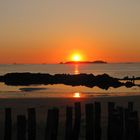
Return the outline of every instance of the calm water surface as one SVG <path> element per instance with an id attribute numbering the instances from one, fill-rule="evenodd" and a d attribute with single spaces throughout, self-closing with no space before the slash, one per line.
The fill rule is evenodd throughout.
<path id="1" fill-rule="evenodd" d="M 62 85 L 44 85 L 34 86 L 36 85 L 28 86 L 7 86 L 2 83 L 0 83 L 0 98 L 27 98 L 34 97 L 32 98 L 45 97 L 66 97 L 64 98 L 73 97 L 78 98 L 79 96 L 82 97 L 113 96 L 122 96 L 139 95 L 140 93 L 140 87 L 127 88 L 123 87 L 114 89 L 115 88 L 110 88 L 107 90 L 103 90 L 97 87 L 91 88 L 80 86 L 75 87 Z M 83 65 L 85 64 L 75 65 L 69 65 L 51 64 L 29 65 L 0 65 L 0 75 L 1 75 L 12 72 L 28 72 L 39 73 L 37 72 L 43 73 L 47 73 L 54 74 L 58 73 L 62 74 L 63 73 L 72 74 L 87 73 L 91 73 L 95 75 L 106 73 L 113 77 L 122 78 L 126 76 L 133 77 L 131 76 L 140 77 L 140 63 L 136 63 L 138 64 L 93 64 L 87 65 L 89 64 Z M 137 83 L 140 83 L 140 81 L 137 81 Z"/>

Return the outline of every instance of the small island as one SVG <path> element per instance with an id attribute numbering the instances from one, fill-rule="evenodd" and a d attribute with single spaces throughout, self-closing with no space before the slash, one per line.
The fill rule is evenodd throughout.
<path id="1" fill-rule="evenodd" d="M 107 62 L 101 60 L 98 60 L 94 61 L 72 61 L 64 62 L 60 62 L 60 64 L 107 64 Z"/>

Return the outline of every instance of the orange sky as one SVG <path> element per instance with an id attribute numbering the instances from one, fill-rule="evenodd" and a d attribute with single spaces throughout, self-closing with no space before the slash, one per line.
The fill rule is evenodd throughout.
<path id="1" fill-rule="evenodd" d="M 0 32 L 0 63 L 57 63 L 61 62 L 70 61 L 73 54 L 77 53 L 82 54 L 83 60 L 87 61 L 102 60 L 110 62 L 140 62 L 140 15 L 139 17 L 140 9 L 140 1 L 125 1 L 120 0 L 116 1 L 108 0 L 104 1 L 104 0 L 99 1 L 97 0 L 70 0 L 72 1 L 59 0 L 37 1 L 39 0 L 21 1 L 15 0 L 13 1 L 0 1 L 0 10 L 1 8 L 0 17 L 1 21 Z"/>

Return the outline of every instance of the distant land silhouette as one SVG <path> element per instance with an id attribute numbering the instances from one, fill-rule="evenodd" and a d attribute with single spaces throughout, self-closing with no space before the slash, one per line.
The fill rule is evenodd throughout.
<path id="1" fill-rule="evenodd" d="M 60 64 L 107 64 L 107 62 L 101 60 L 98 60 L 94 61 L 72 61 L 64 62 L 60 62 Z"/>

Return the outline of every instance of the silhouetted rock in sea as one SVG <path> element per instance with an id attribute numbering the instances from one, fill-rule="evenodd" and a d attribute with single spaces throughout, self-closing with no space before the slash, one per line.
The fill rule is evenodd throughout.
<path id="1" fill-rule="evenodd" d="M 135 86 L 135 84 L 131 82 L 127 81 L 125 84 L 125 85 L 127 88 L 131 88 L 131 87 Z"/>
<path id="2" fill-rule="evenodd" d="M 107 88 L 112 87 L 116 88 L 121 86 L 124 85 L 120 82 L 119 81 L 117 78 L 110 77 L 109 75 L 105 74 L 101 75 L 97 75 L 95 79 L 97 80 L 95 82 L 97 86 L 103 89 L 109 89 Z"/>
<path id="3" fill-rule="evenodd" d="M 112 87 L 116 88 L 122 86 L 131 87 L 135 85 L 132 82 L 128 82 L 124 83 L 120 82 L 119 79 L 108 76 L 110 75 L 104 74 L 95 76 L 92 74 L 79 74 L 75 75 L 65 74 L 58 74 L 52 75 L 48 74 L 36 73 L 9 73 L 2 76 L 0 76 L 0 81 L 5 83 L 7 85 L 19 85 L 17 86 L 25 85 L 23 86 L 43 84 L 45 85 L 50 84 L 62 84 L 74 86 L 84 86 L 92 88 L 92 87 L 97 86 L 103 89 L 109 89 L 107 88 Z"/>

